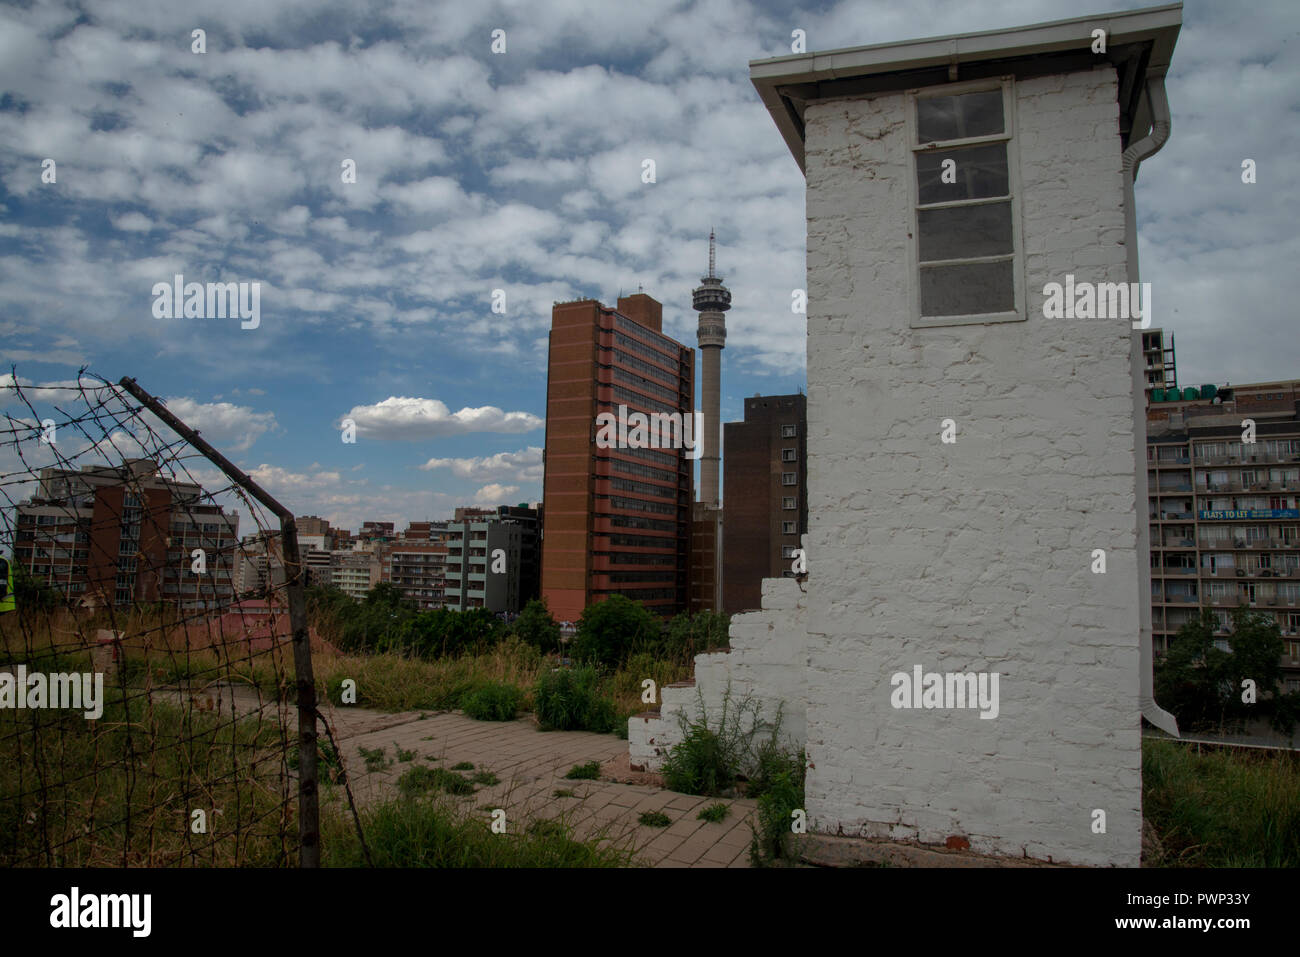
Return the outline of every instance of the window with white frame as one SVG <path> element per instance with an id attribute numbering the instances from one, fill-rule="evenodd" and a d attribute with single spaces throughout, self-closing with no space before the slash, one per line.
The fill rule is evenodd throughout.
<path id="1" fill-rule="evenodd" d="M 782 484 L 788 486 L 797 484 L 797 473 L 793 472 L 784 472 L 782 475 Z"/>
<path id="2" fill-rule="evenodd" d="M 797 508 L 797 501 L 796 497 L 785 496 L 782 500 L 782 508 L 785 510 L 792 510 Z"/>
<path id="3" fill-rule="evenodd" d="M 791 462 L 796 461 L 797 450 L 793 448 L 782 448 L 782 461 L 787 462 Z"/>
<path id="4" fill-rule="evenodd" d="M 1013 124 L 1012 80 L 1006 78 L 955 84 L 909 92 L 907 113 L 913 164 L 910 182 L 914 214 L 911 244 L 912 326 L 928 326 L 1025 320 L 1017 166 Z"/>
<path id="5" fill-rule="evenodd" d="M 797 437 L 797 426 L 793 424 L 787 424 L 781 426 L 781 437 L 784 438 Z"/>
<path id="6" fill-rule="evenodd" d="M 797 534 L 796 522 L 792 521 L 782 521 L 782 534 L 789 535 Z"/>

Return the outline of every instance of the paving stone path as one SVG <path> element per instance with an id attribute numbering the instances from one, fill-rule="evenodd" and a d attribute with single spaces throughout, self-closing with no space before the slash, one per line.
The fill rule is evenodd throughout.
<path id="1" fill-rule="evenodd" d="M 647 782 L 649 777 L 628 772 L 626 740 L 587 732 L 540 732 L 530 716 L 508 722 L 478 722 L 458 712 L 423 712 L 385 713 L 359 708 L 335 708 L 325 713 L 340 748 L 357 801 L 362 805 L 396 796 L 399 775 L 415 765 L 450 768 L 461 762 L 473 763 L 474 770 L 494 773 L 500 783 L 482 787 L 466 802 L 489 819 L 493 808 L 506 809 L 508 829 L 519 830 L 534 818 L 563 818 L 579 839 L 598 835 L 633 848 L 640 864 L 664 867 L 748 867 L 754 800 L 704 798 L 678 794 Z M 601 780 L 566 780 L 565 775 L 573 766 L 598 760 L 603 771 Z M 721 823 L 698 820 L 700 809 L 722 800 L 731 809 Z M 360 749 L 382 749 L 391 766 L 368 772 Z M 646 811 L 659 811 L 671 820 L 670 826 L 659 828 L 639 824 L 639 816 Z M 397 762 L 397 750 L 416 752 L 413 760 Z M 574 796 L 556 796 L 555 791 L 572 791 Z"/>

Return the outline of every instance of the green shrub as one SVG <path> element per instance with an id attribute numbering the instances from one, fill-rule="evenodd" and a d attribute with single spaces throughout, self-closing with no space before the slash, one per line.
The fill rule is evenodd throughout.
<path id="1" fill-rule="evenodd" d="M 498 776 L 489 771 L 478 771 L 471 780 L 473 784 L 490 787 L 500 783 Z"/>
<path id="2" fill-rule="evenodd" d="M 670 819 L 665 813 L 654 811 L 648 811 L 640 813 L 639 821 L 642 825 L 659 828 L 668 827 L 671 823 Z"/>
<path id="3" fill-rule="evenodd" d="M 494 682 L 482 686 L 467 695 L 462 702 L 462 707 L 466 715 L 477 720 L 492 721 L 508 721 L 514 719 L 523 697 L 521 690 L 513 685 Z"/>
<path id="4" fill-rule="evenodd" d="M 661 773 L 668 788 L 686 794 L 716 796 L 731 792 L 745 767 L 752 763 L 751 741 L 760 725 L 758 707 L 747 697 L 739 702 L 733 702 L 729 688 L 723 698 L 723 704 L 716 728 L 710 727 L 701 694 L 699 717 L 693 721 L 681 715 L 682 740 L 671 748 L 662 765 Z"/>
<path id="5" fill-rule="evenodd" d="M 600 776 L 600 762 L 594 760 L 589 762 L 573 766 L 565 775 L 565 779 L 576 780 L 597 780 Z"/>
<path id="6" fill-rule="evenodd" d="M 729 808 L 727 804 L 719 802 L 708 806 L 702 809 L 697 815 L 697 819 L 712 823 L 717 823 L 722 821 L 726 817 L 729 812 Z"/>
<path id="7" fill-rule="evenodd" d="M 399 777 L 398 784 L 401 793 L 407 797 L 414 797 L 433 790 L 459 795 L 468 795 L 474 792 L 473 784 L 463 776 L 440 768 L 431 768 L 420 765 L 410 768 Z"/>
<path id="8" fill-rule="evenodd" d="M 362 824 L 374 867 L 509 868 L 618 867 L 633 864 L 632 850 L 599 840 L 576 841 L 564 821 L 533 820 L 519 833 L 493 834 L 484 815 L 434 801 L 395 800 L 362 811 Z M 322 863 L 334 867 L 360 867 L 367 863 L 348 815 L 322 810 Z"/>
<path id="9" fill-rule="evenodd" d="M 457 771 L 471 771 L 475 769 L 474 763 L 463 761 L 452 766 L 450 770 Z"/>
<path id="10" fill-rule="evenodd" d="M 418 755 L 415 750 L 402 749 L 398 743 L 394 742 L 396 756 L 396 760 L 400 763 L 404 763 L 412 761 Z"/>
<path id="11" fill-rule="evenodd" d="M 792 838 L 792 812 L 804 806 L 804 782 L 802 772 L 795 776 L 790 770 L 779 770 L 774 772 L 767 784 L 767 788 L 758 798 L 757 817 L 758 823 L 751 840 L 750 859 L 754 866 L 767 866 L 778 860 L 787 861 L 791 858 Z"/>
<path id="12" fill-rule="evenodd" d="M 746 797 L 757 798 L 777 787 L 777 780 L 780 775 L 785 775 L 787 780 L 802 782 L 806 766 L 806 754 L 802 749 L 797 752 L 792 752 L 781 746 L 774 735 L 763 743 L 757 751 L 755 769 L 746 782 Z"/>
<path id="13" fill-rule="evenodd" d="M 534 692 L 534 708 L 539 724 L 543 730 L 588 730 L 600 733 L 608 733 L 616 727 L 617 713 L 613 701 L 601 693 L 598 686 L 599 674 L 593 666 L 582 666 L 570 669 L 558 669 L 541 674 Z"/>
<path id="14" fill-rule="evenodd" d="M 577 624 L 577 633 L 572 642 L 571 650 L 574 659 L 613 668 L 634 649 L 658 640 L 662 630 L 660 623 L 644 605 L 621 595 L 612 595 L 602 601 L 589 605 L 583 612 Z"/>
<path id="15" fill-rule="evenodd" d="M 575 792 L 571 789 L 555 789 L 553 792 L 553 798 L 566 798 L 575 796 Z"/>
<path id="16" fill-rule="evenodd" d="M 385 749 L 381 747 L 376 749 L 370 749 L 363 747 L 359 747 L 359 752 L 364 761 L 366 771 L 372 773 L 383 771 L 393 763 L 385 757 Z"/>

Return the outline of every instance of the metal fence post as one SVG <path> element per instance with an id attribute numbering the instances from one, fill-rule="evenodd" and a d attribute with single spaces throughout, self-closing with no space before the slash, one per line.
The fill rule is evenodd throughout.
<path id="1" fill-rule="evenodd" d="M 172 413 L 156 398 L 139 386 L 133 378 L 123 377 L 118 384 L 222 471 L 225 475 L 264 505 L 280 519 L 283 557 L 286 573 L 286 590 L 291 627 L 297 696 L 299 758 L 299 867 L 319 867 L 320 861 L 316 696 L 306 615 L 305 568 L 300 558 L 294 515 Z"/>

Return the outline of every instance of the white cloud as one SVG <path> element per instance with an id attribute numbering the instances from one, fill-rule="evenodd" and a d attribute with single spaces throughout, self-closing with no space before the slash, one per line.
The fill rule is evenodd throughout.
<path id="1" fill-rule="evenodd" d="M 278 426 L 273 412 L 258 412 L 247 406 L 240 406 L 227 402 L 202 403 L 188 397 L 174 397 L 163 400 L 168 409 L 189 427 L 201 433 L 203 437 L 224 454 L 247 451 L 261 436 Z"/>
<path id="2" fill-rule="evenodd" d="M 114 227 L 119 231 L 134 232 L 149 232 L 154 226 L 153 220 L 141 213 L 134 211 L 115 217 L 111 220 Z"/>
<path id="3" fill-rule="evenodd" d="M 475 481 L 486 481 L 490 479 L 505 478 L 521 481 L 540 482 L 543 477 L 543 450 L 539 447 L 530 447 L 516 452 L 504 452 L 485 457 L 461 458 L 432 458 L 418 468 L 426 471 L 443 468 L 450 469 L 455 476 Z"/>
<path id="4" fill-rule="evenodd" d="M 543 427 L 543 420 L 530 413 L 520 411 L 506 412 L 494 406 L 472 408 L 466 407 L 454 413 L 440 400 L 409 397 L 390 397 L 377 404 L 353 407 L 343 418 L 350 418 L 356 423 L 358 435 L 383 440 L 416 440 L 477 432 L 524 433 Z"/>
<path id="5" fill-rule="evenodd" d="M 489 505 L 512 504 L 510 500 L 519 490 L 519 486 L 511 485 L 505 486 L 493 483 L 486 485 L 479 489 L 474 498 L 475 504 L 480 505 Z"/>

